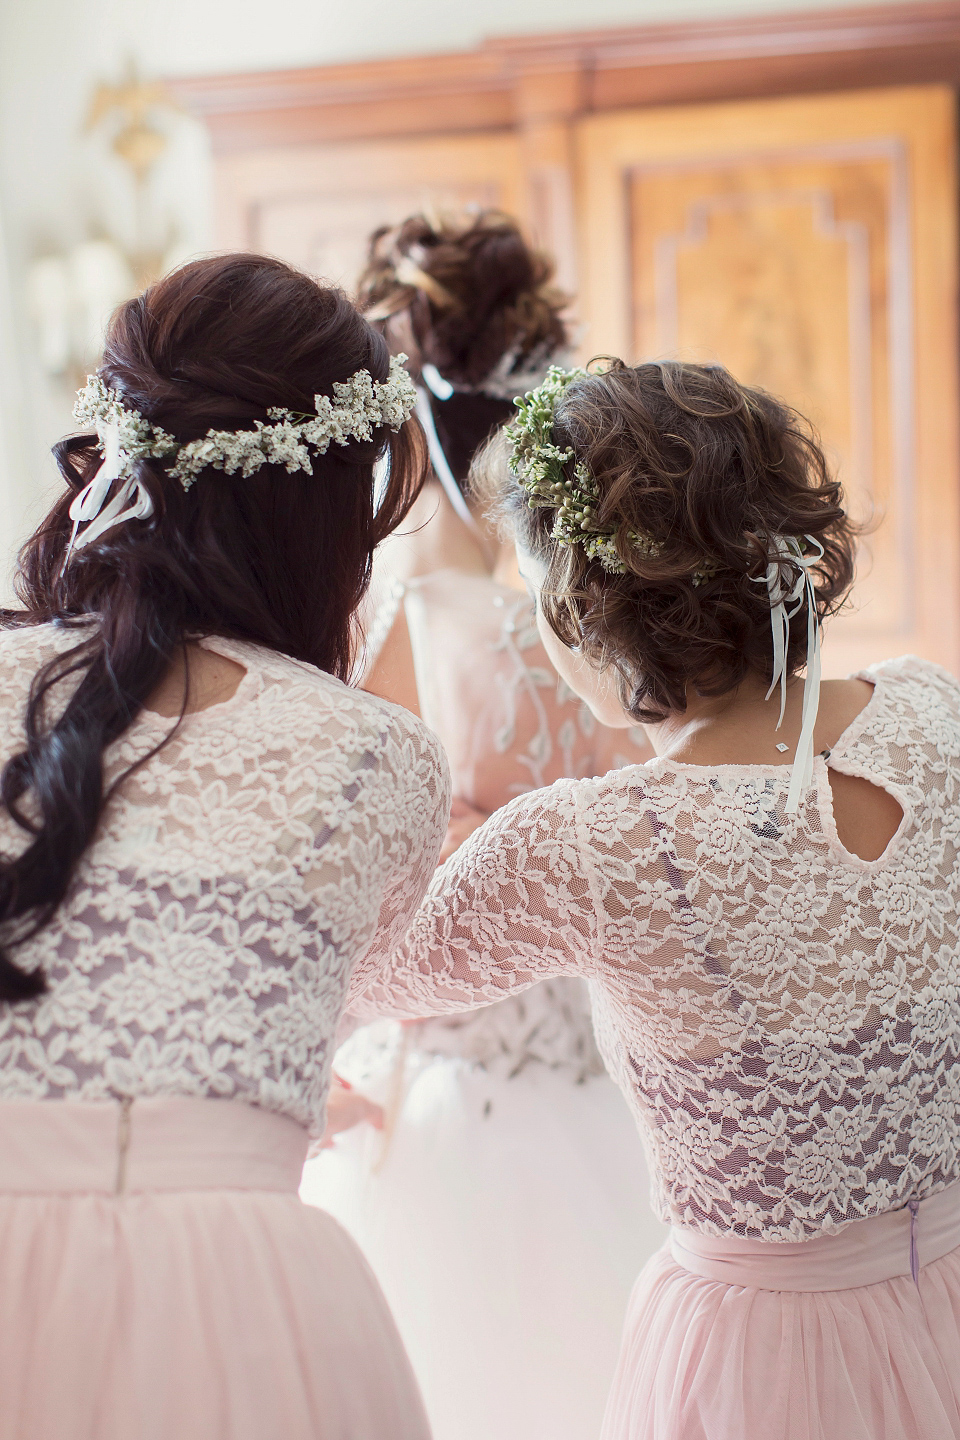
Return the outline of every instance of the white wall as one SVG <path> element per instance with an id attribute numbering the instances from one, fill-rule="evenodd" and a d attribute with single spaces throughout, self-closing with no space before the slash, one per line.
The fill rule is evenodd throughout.
<path id="1" fill-rule="evenodd" d="M 22 423 L 23 392 L 21 371 L 15 360 L 18 350 L 14 324 L 13 295 L 7 258 L 2 212 L 0 212 L 0 603 L 5 603 L 9 597 L 3 582 L 10 571 L 15 548 L 20 537 L 28 532 L 30 518 L 27 514 L 30 486 L 24 483 L 29 471 L 23 448 L 25 429 Z"/>
<path id="2" fill-rule="evenodd" d="M 45 0 L 0 0 L 0 565 L 40 511 L 57 478 L 47 452 L 51 442 L 69 428 L 71 398 L 65 385 L 47 382 L 37 365 L 23 291 L 26 268 L 35 255 L 69 246 L 105 222 L 123 239 L 130 232 L 130 197 L 123 171 L 98 138 L 80 134 L 90 95 L 99 80 L 115 81 L 129 57 L 146 77 L 312 65 L 361 58 L 470 48 L 486 36 L 806 8 L 831 8 L 829 0 L 473 0 L 274 0 L 266 7 L 258 0 Z M 165 212 L 175 218 L 184 252 L 201 251 L 210 244 L 209 160 L 204 133 L 196 123 L 182 116 L 171 125 L 171 146 L 158 177 L 158 221 Z"/>
<path id="3" fill-rule="evenodd" d="M 259 0 L 84 0 L 8 0 L 0 27 L 4 51 L 14 50 L 36 70 L 36 58 L 45 48 L 52 66 L 65 61 L 81 86 L 93 59 L 101 69 L 127 54 L 135 53 L 154 74 L 191 74 L 313 65 L 351 59 L 470 48 L 488 35 L 520 34 L 739 14 L 838 8 L 837 0 L 717 0 L 473 0 L 350 0 L 272 0 L 268 8 Z"/>

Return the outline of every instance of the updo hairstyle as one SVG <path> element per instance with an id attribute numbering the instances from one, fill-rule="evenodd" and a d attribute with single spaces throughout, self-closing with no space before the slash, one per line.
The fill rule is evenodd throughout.
<path id="1" fill-rule="evenodd" d="M 153 501 L 154 515 L 115 526 L 66 559 L 72 526 L 68 508 L 104 459 L 94 434 L 73 435 L 54 448 L 67 489 L 21 552 L 15 585 L 22 608 L 2 613 L 6 627 L 53 623 L 75 633 L 76 643 L 45 664 L 34 678 L 25 710 L 26 747 L 7 761 L 0 778 L 0 804 L 27 840 L 19 854 L 0 856 L 0 999 L 28 999 L 44 991 L 44 976 L 15 966 L 8 953 L 50 921 L 96 831 L 105 803 L 102 753 L 128 729 L 178 659 L 183 666 L 187 643 L 208 635 L 228 637 L 269 648 L 344 679 L 350 674 L 355 612 L 369 582 L 374 548 L 406 516 L 427 471 L 422 429 L 412 420 L 397 433 L 378 428 L 370 440 L 311 454 L 313 475 L 267 463 L 249 477 L 207 468 L 187 492 L 160 460 L 141 459 L 136 474 Z M 334 384 L 365 368 L 374 380 L 386 381 L 391 357 L 384 337 L 365 322 L 344 294 L 268 257 L 236 254 L 188 263 L 118 309 L 109 326 L 100 376 L 140 414 L 184 443 L 213 430 L 250 430 L 275 407 L 312 415 L 317 393 L 332 396 Z M 374 463 L 388 453 L 391 466 L 383 494 L 375 497 Z"/>
<path id="2" fill-rule="evenodd" d="M 688 686 L 703 696 L 721 696 L 735 689 L 749 674 L 769 679 L 772 669 L 771 611 L 765 578 L 773 537 L 794 538 L 810 553 L 805 537 L 813 537 L 825 552 L 812 568 L 819 621 L 839 610 L 853 581 L 855 528 L 843 508 L 840 484 L 832 477 L 812 427 L 791 408 L 760 389 L 740 385 L 723 367 L 667 362 L 629 366 L 614 360 L 602 371 L 570 383 L 555 408 L 553 443 L 574 453 L 563 469 L 569 478 L 580 461 L 597 482 L 597 521 L 613 531 L 625 574 L 610 573 L 579 544 L 565 546 L 553 538 L 554 507 L 529 507 L 527 495 L 509 468 L 509 446 L 501 433 L 477 460 L 478 482 L 513 527 L 518 544 L 548 566 L 541 602 L 548 623 L 566 646 L 577 647 L 600 667 L 614 666 L 620 676 L 622 704 L 634 720 L 654 722 L 686 709 Z M 793 676 L 806 664 L 807 604 L 803 599 L 791 620 L 786 669 Z M 801 567 L 783 561 L 781 583 L 791 589 Z M 658 554 L 646 553 L 631 540 L 631 534 L 651 539 Z"/>
<path id="3" fill-rule="evenodd" d="M 476 448 L 512 414 L 512 398 L 525 385 L 510 386 L 509 373 L 525 371 L 536 360 L 545 362 L 568 344 L 568 334 L 561 314 L 569 299 L 552 284 L 553 261 L 529 246 L 514 219 L 496 210 L 482 210 L 477 214 L 434 221 L 419 213 L 396 226 L 380 228 L 371 236 L 368 261 L 358 283 L 357 302 L 369 321 L 384 332 L 393 353 L 408 353 L 411 373 L 419 382 L 422 364 L 431 363 L 455 389 L 447 401 L 429 396 L 438 436 L 454 476 L 463 486 Z"/>

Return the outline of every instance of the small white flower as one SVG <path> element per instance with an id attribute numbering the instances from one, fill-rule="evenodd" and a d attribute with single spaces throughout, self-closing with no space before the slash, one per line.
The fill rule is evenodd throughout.
<path id="1" fill-rule="evenodd" d="M 283 465 L 288 473 L 313 473 L 310 448 L 323 455 L 332 442 L 342 446 L 353 440 L 371 441 L 377 426 L 398 431 L 416 408 L 416 390 L 403 365 L 405 354 L 391 358 L 388 380 L 375 383 L 366 369 L 358 371 L 346 381 L 333 383 L 334 398 L 317 394 L 315 398 L 316 415 L 298 419 L 290 410 L 273 406 L 267 412 L 271 423 L 256 422 L 254 428 L 235 431 L 210 430 L 202 438 L 183 444 L 127 405 L 120 392 L 107 387 L 99 376 L 91 376 L 78 396 L 73 414 L 80 424 L 95 426 L 99 436 L 109 426 L 117 425 L 122 463 L 121 477 L 132 473 L 137 460 L 162 457 L 178 452 L 169 472 L 188 491 L 201 471 L 209 467 L 248 478 L 265 464 Z"/>

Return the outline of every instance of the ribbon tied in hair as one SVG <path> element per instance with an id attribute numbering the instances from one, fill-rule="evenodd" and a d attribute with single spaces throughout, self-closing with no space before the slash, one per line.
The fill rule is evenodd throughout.
<path id="1" fill-rule="evenodd" d="M 807 535 L 802 538 L 813 549 L 808 553 L 797 538 L 774 535 L 771 541 L 773 553 L 769 556 L 765 574 L 753 579 L 766 585 L 770 602 L 773 651 L 773 674 L 766 698 L 780 685 L 780 711 L 776 729 L 780 728 L 784 719 L 788 676 L 787 659 L 790 635 L 789 622 L 806 603 L 807 619 L 807 651 L 802 704 L 801 730 L 790 780 L 785 810 L 787 814 L 796 814 L 802 793 L 812 783 L 814 730 L 819 706 L 821 673 L 820 626 L 817 614 L 815 589 L 810 570 L 824 554 L 823 546 L 813 537 Z M 796 579 L 788 589 L 784 585 L 784 572 L 796 568 Z"/>
<path id="2" fill-rule="evenodd" d="M 114 481 L 120 478 L 125 468 L 125 458 L 121 453 L 119 430 L 114 422 L 101 427 L 100 440 L 104 454 L 103 462 L 91 481 L 77 494 L 70 506 L 69 515 L 74 524 L 64 564 L 72 552 L 98 539 L 105 531 L 130 519 L 147 519 L 154 514 L 154 505 L 149 493 L 137 475 L 128 473 L 116 494 L 106 503 L 107 496 Z M 85 523 L 87 528 L 78 536 L 79 526 Z"/>

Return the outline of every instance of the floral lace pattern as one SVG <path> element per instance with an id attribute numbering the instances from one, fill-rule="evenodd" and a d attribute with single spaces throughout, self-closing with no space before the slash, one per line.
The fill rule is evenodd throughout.
<path id="1" fill-rule="evenodd" d="M 817 757 L 814 782 L 796 815 L 784 814 L 790 765 L 701 767 L 658 760 L 591 780 L 566 780 L 514 801 L 495 816 L 438 872 L 402 949 L 357 1006 L 359 1013 L 426 1014 L 491 1000 L 548 976 L 575 973 L 590 978 L 600 1050 L 647 1134 L 661 1219 L 707 1232 L 795 1242 L 922 1198 L 960 1179 L 960 685 L 940 667 L 909 657 L 864 671 L 874 695 L 828 756 L 830 768 L 874 782 L 898 800 L 904 820 L 881 858 L 868 862 L 844 850 L 836 833 L 826 759 Z"/>
<path id="2" fill-rule="evenodd" d="M 559 777 L 593 775 L 650 753 L 643 730 L 612 731 L 598 725 L 589 710 L 556 675 L 540 642 L 530 597 L 485 577 L 442 571 L 409 582 L 405 589 L 405 613 L 413 650 L 422 713 L 443 741 L 451 766 L 455 793 L 483 810 L 495 810 L 520 793 L 544 787 Z M 507 1079 L 523 1074 L 532 1063 L 564 1072 L 575 1084 L 604 1071 L 595 1043 L 589 996 L 581 979 L 560 978 L 471 1013 L 426 1020 L 414 1027 L 407 1044 L 428 1055 L 456 1056 Z"/>
<path id="3" fill-rule="evenodd" d="M 368 984 L 391 946 L 402 935 L 433 871 L 446 822 L 450 788 L 440 746 L 424 725 L 399 708 L 348 688 L 326 674 L 255 646 L 219 640 L 203 642 L 247 670 L 232 700 L 186 717 L 177 736 L 122 784 L 52 923 L 16 952 L 19 964 L 44 966 L 51 989 L 39 1002 L 0 1009 L 0 1098 L 100 1099 L 161 1094 L 234 1097 L 288 1114 L 317 1132 L 322 1126 L 333 1039 L 349 983 Z M 0 633 L 4 759 L 22 744 L 22 715 L 28 686 L 38 666 L 77 637 L 47 626 Z M 148 713 L 106 755 L 106 783 L 159 741 L 174 722 Z M 0 845 L 9 854 L 24 843 L 24 836 L 5 815 L 0 820 Z"/>

